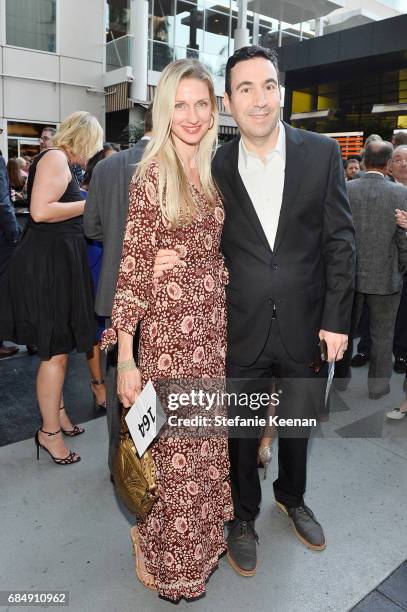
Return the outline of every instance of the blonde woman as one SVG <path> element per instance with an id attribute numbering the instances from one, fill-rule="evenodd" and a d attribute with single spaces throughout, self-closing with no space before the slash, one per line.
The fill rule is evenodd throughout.
<path id="1" fill-rule="evenodd" d="M 41 448 L 48 452 L 57 465 L 66 465 L 78 462 L 81 457 L 67 448 L 62 434 L 71 437 L 81 434 L 84 430 L 72 424 L 63 407 L 62 394 L 69 352 L 76 348 L 80 352 L 92 352 L 95 335 L 92 288 L 81 218 L 85 203 L 80 193 L 80 187 L 72 171 L 72 164 L 84 164 L 103 146 L 103 131 L 96 118 L 86 112 L 76 112 L 62 122 L 54 140 L 54 148 L 42 151 L 32 163 L 28 180 L 28 195 L 30 214 L 24 234 L 11 259 L 6 280 L 4 312 L 0 313 L 0 328 L 4 338 L 12 339 L 21 344 L 36 344 L 41 359 L 37 375 L 37 396 L 42 418 L 42 426 L 36 434 L 37 459 Z"/>
<path id="2" fill-rule="evenodd" d="M 152 138 L 139 165 L 130 190 L 130 204 L 121 263 L 112 316 L 112 328 L 105 333 L 104 345 L 113 344 L 118 338 L 118 394 L 124 407 L 129 408 L 148 380 L 223 378 L 226 346 L 225 303 L 224 287 L 226 272 L 219 248 L 224 216 L 223 206 L 211 176 L 211 158 L 216 144 L 218 120 L 216 102 L 212 80 L 206 69 L 196 61 L 184 59 L 173 62 L 162 73 L 154 101 Z M 132 529 L 137 574 L 145 586 L 157 590 L 160 595 L 174 601 L 197 597 L 205 591 L 205 582 L 218 563 L 219 556 L 225 552 L 224 522 L 231 519 L 232 507 L 228 478 L 229 468 L 227 438 L 206 437 L 161 437 L 151 448 L 156 467 L 159 498 L 147 518 Z M 154 260 L 159 249 L 176 249 L 185 264 L 172 271 L 162 283 L 152 283 Z M 133 336 L 140 321 L 141 325 L 139 370 L 133 360 Z"/>

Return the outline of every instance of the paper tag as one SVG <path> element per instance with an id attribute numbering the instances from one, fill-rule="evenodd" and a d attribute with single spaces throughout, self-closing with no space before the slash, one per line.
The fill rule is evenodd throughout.
<path id="1" fill-rule="evenodd" d="M 150 379 L 126 415 L 125 419 L 139 456 L 141 457 L 157 435 L 166 419 L 156 392 Z"/>
<path id="2" fill-rule="evenodd" d="M 330 389 L 332 385 L 334 375 L 335 371 L 335 361 L 334 361 L 329 364 L 327 382 L 325 394 L 325 406 L 327 405 Z"/>

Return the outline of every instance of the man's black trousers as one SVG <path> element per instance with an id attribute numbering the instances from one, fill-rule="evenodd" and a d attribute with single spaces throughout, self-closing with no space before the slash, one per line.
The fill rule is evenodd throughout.
<path id="1" fill-rule="evenodd" d="M 279 394 L 279 404 L 275 409 L 278 417 L 287 418 L 316 418 L 323 410 L 327 370 L 326 364 L 316 375 L 310 363 L 300 363 L 293 360 L 285 349 L 280 334 L 277 319 L 273 319 L 264 348 L 254 364 L 247 366 L 240 366 L 232 363 L 229 355 L 227 361 L 227 390 L 229 394 L 236 393 L 237 397 L 247 396 L 258 397 L 253 394 L 272 393 L 272 378 L 276 377 L 276 390 Z M 252 520 L 258 515 L 261 498 L 261 490 L 258 469 L 257 453 L 261 428 L 229 427 L 229 447 L 231 467 L 231 481 L 235 515 L 242 520 Z M 276 499 L 287 506 L 294 507 L 302 504 L 306 486 L 306 469 L 308 441 L 312 427 L 304 426 L 291 428 L 279 426 L 278 459 L 279 470 L 277 479 L 274 483 L 274 492 Z M 243 418 L 266 417 L 269 408 L 263 407 L 255 410 L 236 404 L 229 406 L 229 417 L 239 415 Z M 316 359 L 319 353 L 316 339 Z"/>

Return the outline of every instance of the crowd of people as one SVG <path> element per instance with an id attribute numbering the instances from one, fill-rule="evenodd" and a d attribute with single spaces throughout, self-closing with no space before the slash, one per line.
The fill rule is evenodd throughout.
<path id="1" fill-rule="evenodd" d="M 339 147 L 334 139 L 293 128 L 280 120 L 280 84 L 276 52 L 253 45 L 236 51 L 226 65 L 225 105 L 239 127 L 239 137 L 217 148 L 218 111 L 212 78 L 205 67 L 193 59 L 178 60 L 166 66 L 145 119 L 145 134 L 135 147 L 118 152 L 115 146 L 103 143 L 103 131 L 96 118 L 86 112 L 76 112 L 63 121 L 56 132 L 46 127 L 41 138 L 41 151 L 31 162 L 28 173 L 18 160 L 9 160 L 9 182 L 0 157 L 1 217 L 0 338 L 36 347 L 39 357 L 36 389 L 42 424 L 34 436 L 38 459 L 44 449 L 58 466 L 76 463 L 82 458 L 65 444 L 65 438 L 83 434 L 85 429 L 73 424 L 64 408 L 63 387 L 71 350 L 86 354 L 95 404 L 107 411 L 110 479 L 115 483 L 113 465 L 121 434 L 121 420 L 149 380 L 158 386 L 162 380 L 218 380 L 234 398 L 271 393 L 276 379 L 281 397 L 275 410 L 279 417 L 301 421 L 323 414 L 328 362 L 338 361 L 335 384 L 343 391 L 349 382 L 354 338 L 369 309 L 368 396 L 377 400 L 389 391 L 393 332 L 400 301 L 403 274 L 407 272 L 407 145 L 386 143 L 374 135 L 366 141 L 361 158 L 342 161 Z M 232 567 L 243 577 L 253 576 L 257 570 L 259 536 L 254 526 L 261 502 L 258 449 L 264 428 L 252 425 L 242 428 L 231 426 L 228 434 L 191 436 L 159 435 L 151 446 L 158 495 L 148 514 L 131 529 L 137 575 L 144 585 L 172 601 L 195 598 L 205 593 L 206 582 L 225 551 Z M 326 549 L 325 530 L 305 502 L 308 443 L 313 427 L 305 424 L 293 431 L 279 427 L 278 476 L 273 485 L 277 505 L 288 517 L 300 542 L 315 552 Z M 21 235 L 10 199 L 11 188 L 27 200 L 30 215 Z M 227 411 L 242 421 L 250 419 L 252 410 L 234 399 Z M 407 411 L 407 400 L 388 415 L 401 419 Z M 105 380 L 100 350 L 108 349 Z"/>
<path id="2" fill-rule="evenodd" d="M 389 383 L 392 367 L 396 373 L 406 373 L 407 359 L 407 246 L 406 242 L 407 216 L 407 132 L 398 132 L 393 135 L 391 143 L 383 140 L 380 135 L 373 134 L 368 137 L 358 159 L 352 158 L 343 162 L 348 191 L 356 234 L 356 250 L 357 260 L 355 297 L 350 338 L 360 336 L 356 354 L 352 356 L 353 343 L 349 341 L 349 348 L 342 361 L 337 367 L 335 384 L 339 390 L 346 390 L 351 377 L 351 367 L 362 367 L 369 363 L 368 381 L 369 397 L 376 400 L 391 392 Z M 407 415 L 407 401 L 403 401 L 400 407 L 396 407 L 386 414 L 389 419 L 402 420 Z M 407 383 L 403 387 L 407 392 Z"/>

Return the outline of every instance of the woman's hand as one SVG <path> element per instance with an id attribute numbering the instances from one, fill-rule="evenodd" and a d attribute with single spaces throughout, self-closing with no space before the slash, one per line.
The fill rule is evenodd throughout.
<path id="1" fill-rule="evenodd" d="M 407 230 L 407 211 L 396 209 L 395 213 L 396 221 L 397 225 L 401 227 L 402 229 Z"/>
<path id="2" fill-rule="evenodd" d="M 141 378 L 140 371 L 136 368 L 122 372 L 118 372 L 117 383 L 117 393 L 120 403 L 126 408 L 131 407 L 134 403 L 136 399 L 141 392 Z"/>

